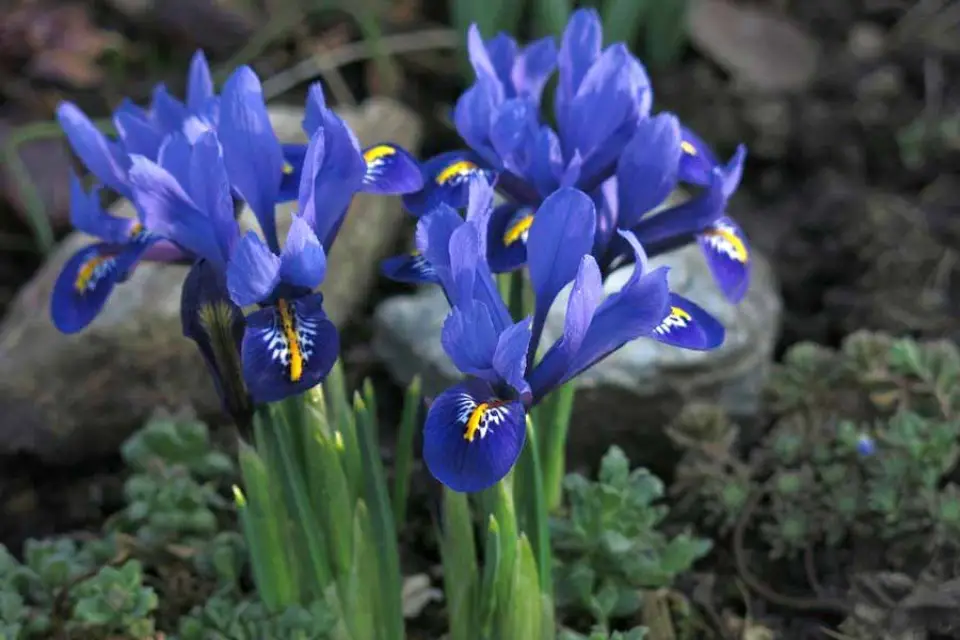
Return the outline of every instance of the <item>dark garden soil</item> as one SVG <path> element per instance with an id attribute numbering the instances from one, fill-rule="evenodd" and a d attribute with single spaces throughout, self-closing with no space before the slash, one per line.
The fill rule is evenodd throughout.
<path id="1" fill-rule="evenodd" d="M 689 49 L 675 67 L 652 70 L 656 108 L 673 110 L 725 155 L 740 141 L 750 150 L 742 187 L 730 207 L 756 248 L 770 258 L 782 286 L 785 318 L 777 352 L 805 340 L 833 346 L 857 328 L 928 337 L 960 338 L 960 6 L 927 15 L 924 11 L 946 3 L 900 0 L 770 0 L 742 5 L 775 5 L 817 42 L 821 58 L 816 75 L 791 94 L 761 92 L 731 78 L 730 69 L 699 49 Z M 207 46 L 216 62 L 225 62 L 254 31 L 251 23 L 220 9 L 210 29 L 195 30 L 188 3 L 170 2 L 172 15 L 150 27 L 122 10 L 123 2 L 94 2 L 88 12 L 60 14 L 67 2 L 16 3 L 0 12 L 0 137 L 6 140 L 15 124 L 49 117 L 58 98 L 67 97 L 101 114 L 118 95 L 144 100 L 153 81 L 166 80 L 179 92 L 184 64 L 196 45 Z M 118 461 L 94 461 L 85 467 L 51 471 L 22 460 L 0 462 L 0 542 L 16 547 L 25 538 L 96 528 L 121 497 Z M 777 581 L 776 592 L 794 594 L 786 598 L 739 587 L 728 540 L 721 540 L 703 571 L 726 581 L 724 611 L 715 612 L 729 631 L 735 626 L 730 611 L 743 616 L 746 592 L 752 618 L 763 619 L 785 639 L 821 638 L 843 618 L 833 600 L 814 599 L 803 566 L 770 566 L 762 549 L 750 553 L 755 573 Z M 453 147 L 457 139 L 435 114 L 452 103 L 461 87 L 457 64 L 445 53 L 400 57 L 403 78 L 397 94 L 427 118 L 424 156 Z M 41 262 L 31 237 L 20 180 L 5 159 L 0 165 L 0 313 Z M 354 382 L 371 375 L 379 390 L 384 424 L 396 420 L 401 396 L 369 349 L 370 313 L 362 313 L 345 334 L 344 358 Z M 301 26 L 258 57 L 258 69 L 267 76 L 314 49 L 355 38 L 356 32 L 332 19 Z M 422 476 L 413 481 L 413 530 L 406 536 L 408 570 L 433 573 L 437 554 L 431 543 L 436 515 L 436 488 Z M 433 3 L 398 0 L 389 18 L 392 30 L 412 30 L 445 20 Z M 44 184 L 43 171 L 33 172 L 58 238 L 68 230 L 63 185 Z M 75 25 L 62 39 L 10 27 L 17 10 L 34 12 L 34 18 Z M 814 560 L 827 592 L 838 598 L 846 585 L 828 569 L 844 565 L 853 551 Z M 356 90 L 379 85 L 375 69 L 356 64 L 343 73 Z M 70 162 L 56 144 L 35 150 L 28 163 L 34 168 Z M 118 54 L 106 52 L 102 28 L 120 29 L 127 41 Z M 440 607 L 429 606 L 424 615 L 424 639 L 443 625 Z M 41 72 L 27 78 L 16 70 L 52 50 Z M 367 310 L 402 287 L 383 282 L 371 295 Z M 160 47 L 164 64 L 152 69 L 145 61 L 149 47 Z M 126 74 L 109 73 L 119 54 L 128 57 Z M 679 586 L 696 601 L 694 584 Z M 390 435 L 383 434 L 388 456 Z"/>

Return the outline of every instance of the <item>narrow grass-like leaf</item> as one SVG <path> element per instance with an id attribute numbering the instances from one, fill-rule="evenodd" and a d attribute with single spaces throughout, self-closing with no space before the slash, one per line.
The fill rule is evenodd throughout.
<path id="1" fill-rule="evenodd" d="M 479 601 L 478 605 L 481 629 L 484 637 L 490 637 L 498 600 L 497 585 L 501 567 L 501 534 L 496 518 L 490 515 L 484 549 L 482 580 L 479 592 Z"/>
<path id="2" fill-rule="evenodd" d="M 493 502 L 493 513 L 499 526 L 501 537 L 501 557 L 500 570 L 497 582 L 497 596 L 498 602 L 506 602 L 511 596 L 514 567 L 517 546 L 518 530 L 514 504 L 512 483 L 508 482 L 509 477 L 500 481 L 491 490 L 491 495 Z"/>
<path id="3" fill-rule="evenodd" d="M 521 454 L 521 459 L 516 471 L 515 493 L 518 497 L 519 509 L 522 514 L 523 533 L 528 536 L 534 552 L 539 573 L 540 584 L 545 594 L 552 595 L 553 580 L 552 575 L 552 551 L 550 541 L 548 516 L 544 493 L 536 430 L 532 419 L 527 417 L 527 441 Z"/>
<path id="4" fill-rule="evenodd" d="M 550 393 L 541 406 L 541 411 L 534 414 L 537 440 L 540 444 L 540 458 L 543 481 L 544 498 L 548 512 L 552 512 L 560 507 L 562 498 L 562 485 L 566 470 L 565 466 L 567 437 L 573 409 L 573 404 L 576 391 L 576 381 L 571 381 Z"/>
<path id="5" fill-rule="evenodd" d="M 504 622 L 502 638 L 528 638 L 535 639 L 541 637 L 542 603 L 536 560 L 530 543 L 526 536 L 522 535 L 517 544 L 517 555 L 511 582 L 512 597 L 501 605 L 501 612 Z"/>
<path id="6" fill-rule="evenodd" d="M 239 465 L 245 488 L 245 493 L 237 492 L 238 504 L 250 553 L 254 576 L 261 599 L 271 611 L 277 612 L 286 607 L 300 602 L 299 584 L 295 575 L 288 547 L 284 542 L 281 528 L 288 518 L 283 505 L 273 490 L 267 470 L 262 459 L 252 447 L 241 441 L 238 453 Z"/>
<path id="7" fill-rule="evenodd" d="M 324 531 L 331 568 L 337 580 L 341 580 L 351 572 L 353 553 L 353 503 L 335 442 L 318 423 L 308 430 L 310 438 L 305 442 L 304 453 L 308 460 L 309 493 L 319 522 Z M 308 406 L 307 415 L 316 415 L 316 409 Z"/>
<path id="8" fill-rule="evenodd" d="M 571 12 L 571 0 L 533 0 L 534 15 L 533 20 L 535 35 L 542 36 L 552 35 L 559 36 L 563 33 Z"/>
<path id="9" fill-rule="evenodd" d="M 383 465 L 374 434 L 376 426 L 375 418 L 358 393 L 354 399 L 354 412 L 357 418 L 357 434 L 365 478 L 363 496 L 370 510 L 370 518 L 376 546 L 376 554 L 380 568 L 380 590 L 382 601 L 382 614 L 386 634 L 384 640 L 401 640 L 403 636 L 403 623 L 401 597 L 402 580 L 400 569 L 395 524 Z"/>
<path id="10" fill-rule="evenodd" d="M 381 0 L 354 0 L 349 3 L 343 2 L 342 7 L 351 13 L 357 23 L 364 41 L 370 46 L 380 79 L 387 93 L 391 93 L 397 89 L 397 73 L 395 65 L 383 43 L 383 34 L 380 24 L 380 16 L 389 10 Z M 354 7 L 354 3 L 361 6 Z"/>
<path id="11" fill-rule="evenodd" d="M 632 43 L 638 34 L 644 17 L 652 7 L 653 3 L 648 0 L 607 0 L 603 6 L 601 14 L 605 44 L 620 42 Z M 668 4 L 674 0 L 654 0 L 655 3 Z"/>
<path id="12" fill-rule="evenodd" d="M 324 394 L 327 402 L 329 424 L 338 431 L 343 442 L 343 446 L 340 452 L 351 491 L 351 495 L 354 500 L 362 494 L 363 472 L 360 460 L 360 452 L 357 434 L 356 416 L 353 411 L 346 388 L 346 383 L 341 360 L 338 359 L 323 384 Z M 332 420 L 329 416 L 332 412 Z"/>
<path id="13" fill-rule="evenodd" d="M 295 517 L 294 528 L 301 537 L 308 556 L 302 559 L 309 563 L 311 592 L 314 597 L 322 597 L 332 578 L 327 552 L 328 545 L 324 536 L 324 531 L 310 501 L 305 477 L 297 460 L 293 445 L 295 438 L 292 426 L 286 416 L 282 416 L 273 426 L 272 434 L 276 440 L 280 456 L 281 466 L 277 473 L 282 476 L 291 500 L 291 506 Z"/>
<path id="14" fill-rule="evenodd" d="M 345 596 L 345 612 L 354 639 L 359 640 L 363 638 L 383 638 L 383 630 L 379 629 L 380 607 L 380 592 L 378 585 L 376 548 L 371 539 L 369 512 L 363 500 L 358 503 L 351 525 L 354 541 L 354 551 L 351 561 L 351 571 L 346 581 Z"/>
<path id="15" fill-rule="evenodd" d="M 413 457 L 413 451 L 415 436 L 419 425 L 420 409 L 423 402 L 420 377 L 416 376 L 408 387 L 405 394 L 399 431 L 397 438 L 394 471 L 393 506 L 398 535 L 405 526 L 408 493 Z"/>
<path id="16" fill-rule="evenodd" d="M 442 512 L 442 531 L 440 535 L 441 554 L 444 576 L 444 586 L 450 630 L 450 640 L 471 640 L 475 635 L 475 622 L 477 618 L 473 598 L 478 577 L 477 554 L 474 534 L 468 499 L 466 495 L 443 487 Z"/>

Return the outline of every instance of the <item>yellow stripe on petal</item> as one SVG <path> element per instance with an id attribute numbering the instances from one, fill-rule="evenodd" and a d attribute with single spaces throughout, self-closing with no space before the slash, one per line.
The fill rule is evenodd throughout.
<path id="1" fill-rule="evenodd" d="M 723 225 L 718 225 L 702 233 L 707 239 L 712 248 L 727 255 L 731 259 L 744 264 L 749 260 L 748 251 L 745 244 L 735 231 Z"/>
<path id="2" fill-rule="evenodd" d="M 289 351 L 289 375 L 291 382 L 296 382 L 300 380 L 303 370 L 303 355 L 301 351 L 294 318 L 289 305 L 286 300 L 280 299 L 277 304 L 278 310 L 280 315 L 282 332 L 287 343 L 287 347 Z"/>
<path id="3" fill-rule="evenodd" d="M 693 156 L 699 155 L 698 154 L 696 147 L 691 143 L 687 141 L 681 141 L 681 148 L 683 152 Z"/>
<path id="4" fill-rule="evenodd" d="M 692 320 L 692 316 L 685 310 L 676 306 L 671 306 L 669 315 L 653 330 L 660 335 L 667 334 L 677 328 L 686 328 Z"/>
<path id="5" fill-rule="evenodd" d="M 469 442 L 473 442 L 484 415 L 490 405 L 487 403 L 480 403 L 474 408 L 469 417 L 464 435 L 464 439 Z"/>
<path id="6" fill-rule="evenodd" d="M 285 161 L 282 168 L 282 172 L 286 175 L 290 175 L 294 172 L 294 168 L 292 164 L 288 162 Z"/>
<path id="7" fill-rule="evenodd" d="M 78 293 L 83 294 L 91 285 L 95 283 L 102 273 L 102 267 L 110 260 L 109 256 L 95 255 L 85 261 L 80 267 L 74 283 L 74 287 Z"/>
<path id="8" fill-rule="evenodd" d="M 363 157 L 366 163 L 370 164 L 382 159 L 396 154 L 397 152 L 394 147 L 387 145 L 377 145 L 363 152 Z"/>
<path id="9" fill-rule="evenodd" d="M 503 241 L 506 246 L 510 246 L 522 238 L 528 233 L 532 225 L 534 217 L 532 214 L 528 214 L 510 226 L 507 230 L 503 237 Z"/>
<path id="10" fill-rule="evenodd" d="M 461 160 L 450 165 L 437 175 L 435 180 L 437 184 L 443 185 L 455 177 L 466 175 L 477 170 L 478 166 L 474 163 L 466 160 Z"/>

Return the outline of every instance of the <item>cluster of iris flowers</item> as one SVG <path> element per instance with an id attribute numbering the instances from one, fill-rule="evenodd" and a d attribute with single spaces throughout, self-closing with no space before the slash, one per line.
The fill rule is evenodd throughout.
<path id="1" fill-rule="evenodd" d="M 453 121 L 469 149 L 442 154 L 420 164 L 398 146 L 386 142 L 363 150 L 343 120 L 326 107 L 320 85 L 311 88 L 303 124 L 308 145 L 280 145 L 270 125 L 259 80 L 248 67 L 237 69 L 216 96 L 202 53 L 193 58 L 184 103 L 158 86 L 148 110 L 126 102 L 113 114 L 117 139 L 108 139 L 72 104 L 61 105 L 58 116 L 72 148 L 100 184 L 88 192 L 72 177 L 72 215 L 74 226 L 103 240 L 81 250 L 66 263 L 53 293 L 52 316 L 60 330 L 76 333 L 92 321 L 115 286 L 125 281 L 140 260 L 190 261 L 193 265 L 182 290 L 183 332 L 199 345 L 228 411 L 238 418 L 254 404 L 279 400 L 312 388 L 326 377 L 340 351 L 337 332 L 324 313 L 319 286 L 325 276 L 326 258 L 355 192 L 402 195 L 405 208 L 417 218 L 416 251 L 384 261 L 383 271 L 394 280 L 441 285 L 452 308 L 440 336 L 445 350 L 466 379 L 433 399 L 424 426 L 424 459 L 433 476 L 454 490 L 473 493 L 493 485 L 511 471 L 524 445 L 527 412 L 551 392 L 634 339 L 644 337 L 681 348 L 707 351 L 723 344 L 724 328 L 702 308 L 668 289 L 667 268 L 648 269 L 648 257 L 697 242 L 721 290 L 732 303 L 743 299 L 749 282 L 749 250 L 739 226 L 726 215 L 726 203 L 739 184 L 745 152 L 741 146 L 726 164 L 670 113 L 651 115 L 651 85 L 642 65 L 621 43 L 603 48 L 600 21 L 593 9 L 574 12 L 558 48 L 550 37 L 521 48 L 503 33 L 485 43 L 475 26 L 468 33 L 468 50 L 477 80 L 457 102 Z M 536 301 L 530 318 L 514 319 L 498 292 L 494 275 L 526 268 Z M 570 288 L 562 336 L 548 348 L 540 345 L 548 310 L 565 288 Z M 132 201 L 138 219 L 116 218 L 102 209 L 99 190 L 105 187 Z M 282 244 L 275 217 L 275 204 L 296 200 L 299 205 Z M 632 266 L 632 274 L 621 290 L 605 297 L 602 282 L 613 270 Z M 235 213 L 240 200 L 254 212 L 260 229 L 242 234 Z M 553 99 L 553 127 L 543 120 L 544 88 L 557 70 L 559 77 Z M 669 204 L 679 187 L 692 193 L 679 204 Z"/>
<path id="2" fill-rule="evenodd" d="M 53 323 L 65 333 L 79 332 L 94 319 L 115 287 L 126 280 L 140 260 L 181 261 L 193 264 L 184 284 L 181 311 L 184 334 L 197 343 L 210 369 L 227 410 L 238 419 L 249 413 L 250 404 L 274 401 L 308 390 L 323 380 L 339 355 L 339 335 L 323 310 L 323 297 L 316 290 L 325 278 L 327 256 L 355 193 L 403 194 L 422 188 L 421 169 L 408 151 L 387 142 L 363 150 L 345 122 L 326 106 L 320 84 L 310 88 L 303 125 L 309 144 L 281 146 L 270 123 L 259 79 L 249 67 L 240 67 L 227 79 L 219 96 L 214 93 L 207 61 L 198 52 L 190 67 L 186 102 L 175 100 L 162 85 L 156 88 L 148 110 L 124 102 L 112 116 L 118 137 L 109 140 L 75 105 L 63 103 L 57 115 L 72 149 L 100 183 L 88 192 L 75 175 L 72 179 L 71 217 L 75 227 L 101 239 L 68 259 L 55 285 L 51 305 Z M 105 186 L 132 202 L 137 219 L 118 218 L 103 209 L 99 191 Z M 294 200 L 298 203 L 282 245 L 275 210 L 278 203 Z M 241 200 L 254 212 L 259 228 L 242 234 L 236 211 Z"/>

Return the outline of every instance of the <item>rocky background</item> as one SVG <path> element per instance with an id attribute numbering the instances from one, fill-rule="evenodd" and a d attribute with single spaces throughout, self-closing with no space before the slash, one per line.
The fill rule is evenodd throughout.
<path id="1" fill-rule="evenodd" d="M 662 426 L 692 401 L 713 401 L 748 423 L 755 415 L 769 366 L 792 344 L 807 339 L 830 347 L 860 328 L 928 338 L 960 338 L 960 4 L 943 0 L 699 0 L 687 15 L 688 46 L 672 64 L 652 68 L 656 108 L 673 110 L 725 154 L 742 141 L 750 150 L 743 186 L 730 207 L 760 253 L 750 294 L 736 309 L 719 298 L 695 249 L 663 257 L 673 269 L 674 286 L 718 316 L 729 329 L 728 345 L 713 354 L 682 353 L 640 341 L 590 373 L 579 396 L 570 447 L 577 465 L 591 466 L 614 439 L 634 461 L 669 477 L 672 464 Z M 101 519 L 119 499 L 117 445 L 158 408 L 189 411 L 217 421 L 217 400 L 192 345 L 180 336 L 177 307 L 183 267 L 143 265 L 91 328 L 78 336 L 60 336 L 48 321 L 48 293 L 61 263 L 86 239 L 69 231 L 66 175 L 73 159 L 49 122 L 56 102 L 67 97 L 100 117 L 124 95 L 141 101 L 158 80 L 182 90 L 184 64 L 196 47 L 204 47 L 217 69 L 251 61 L 276 97 L 272 111 L 282 140 L 296 140 L 305 81 L 319 77 L 362 141 L 393 140 L 425 156 L 457 145 L 445 114 L 464 85 L 444 4 L 415 0 L 382 1 L 374 19 L 394 56 L 371 61 L 358 24 L 337 11 L 309 12 L 290 2 L 226 0 L 97 0 L 10 0 L 0 5 L 0 471 L 0 542 L 16 547 L 23 538 L 82 528 Z M 326 295 L 330 312 L 344 332 L 344 358 L 354 379 L 371 375 L 380 389 L 383 412 L 393 421 L 401 386 L 420 372 L 430 393 L 454 375 L 438 343 L 445 305 L 435 290 L 415 291 L 377 279 L 377 260 L 409 244 L 411 223 L 394 200 L 358 198 L 332 257 Z"/>

